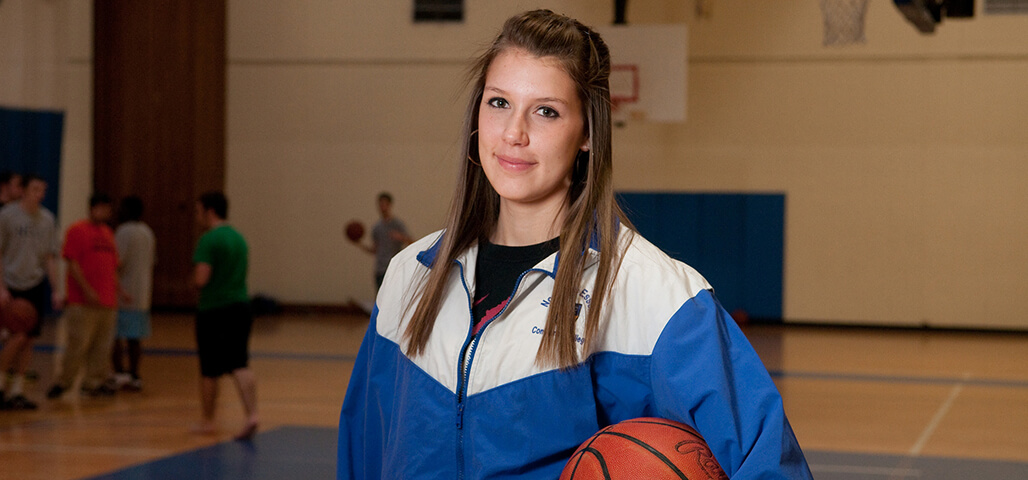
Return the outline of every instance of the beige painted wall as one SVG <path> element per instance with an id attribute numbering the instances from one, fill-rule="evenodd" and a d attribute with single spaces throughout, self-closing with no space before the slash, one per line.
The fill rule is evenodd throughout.
<path id="1" fill-rule="evenodd" d="M 64 125 L 58 223 L 65 227 L 88 214 L 87 202 L 92 188 L 91 87 L 91 1 L 73 0 L 52 2 L 29 0 L 5 0 L 0 3 L 0 105 L 10 108 L 20 108 L 65 112 Z"/>
<path id="2" fill-rule="evenodd" d="M 1028 205 L 1022 184 L 1028 177 L 1028 136 L 1023 135 L 1028 94 L 1024 81 L 1028 72 L 1028 17 L 980 17 L 970 21 L 946 21 L 934 36 L 921 36 L 897 14 L 890 1 L 871 1 L 865 46 L 821 48 L 818 2 L 714 2 L 710 18 L 690 21 L 689 121 L 682 126 L 629 128 L 615 139 L 622 167 L 618 185 L 623 188 L 729 191 L 781 191 L 787 194 L 785 316 L 791 320 L 1025 328 L 1028 324 L 1028 305 L 1021 300 L 1028 287 L 1028 251 L 1021 240 L 1028 231 Z M 636 150 L 659 144 L 641 155 Z"/>
<path id="3" fill-rule="evenodd" d="M 352 218 L 371 226 L 377 218 L 376 195 L 386 189 L 397 198 L 393 209 L 417 238 L 441 227 L 456 172 L 457 133 L 464 102 L 460 83 L 468 59 L 493 36 L 504 19 L 539 2 L 468 2 L 467 22 L 454 25 L 414 25 L 411 21 L 412 1 L 379 2 L 306 1 L 289 3 L 269 1 L 229 2 L 228 152 L 227 191 L 233 203 L 232 221 L 249 237 L 253 253 L 251 289 L 297 303 L 342 303 L 352 299 L 373 299 L 373 258 L 344 240 L 341 228 Z M 577 12 L 590 12 L 592 2 L 579 2 L 549 2 L 553 9 L 568 11 L 577 3 Z M 600 22 L 609 15 L 598 11 L 592 20 Z"/>
<path id="4" fill-rule="evenodd" d="M 931 36 L 920 35 L 902 19 L 889 0 L 870 0 L 866 45 L 822 48 L 819 1 L 705 1 L 710 14 L 698 19 L 692 1 L 632 1 L 628 17 L 633 24 L 683 22 L 689 26 L 688 122 L 680 125 L 631 124 L 615 132 L 616 184 L 621 190 L 783 192 L 787 195 L 785 314 L 788 320 L 982 327 L 1028 328 L 1028 246 L 1028 202 L 1022 185 L 1028 177 L 1028 135 L 1023 134 L 1028 108 L 1028 16 L 980 16 L 968 21 L 948 20 Z M 343 241 L 340 228 L 351 218 L 374 222 L 374 195 L 384 189 L 397 196 L 396 212 L 417 236 L 437 229 L 445 212 L 455 171 L 456 136 L 463 100 L 458 83 L 467 60 L 511 13 L 541 4 L 596 25 L 610 21 L 610 3 L 581 0 L 552 2 L 468 2 L 467 22 L 457 25 L 411 25 L 411 1 L 229 1 L 228 141 L 227 190 L 233 203 L 231 219 L 250 239 L 253 251 L 252 289 L 295 303 L 333 303 L 372 298 L 371 258 Z M 56 103 L 68 107 L 63 188 L 67 194 L 87 195 L 89 164 L 89 9 L 86 0 L 58 1 L 54 18 L 63 28 L 50 34 L 56 53 L 41 59 L 21 58 L 29 71 L 52 59 L 59 67 Z M 5 0 L 0 6 L 0 33 L 7 9 L 30 0 Z M 5 86 L 11 47 L 0 44 Z"/>

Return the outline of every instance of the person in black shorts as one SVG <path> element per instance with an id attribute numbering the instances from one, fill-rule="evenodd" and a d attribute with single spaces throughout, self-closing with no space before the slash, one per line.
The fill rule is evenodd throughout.
<path id="1" fill-rule="evenodd" d="M 54 283 L 57 278 L 56 269 L 56 259 L 60 249 L 54 215 L 40 204 L 45 197 L 47 184 L 39 176 L 25 175 L 22 179 L 23 195 L 21 199 L 7 204 L 0 210 L 0 279 L 0 307 L 5 306 L 14 298 L 26 298 L 36 309 L 36 322 L 31 331 L 13 334 L 4 344 L 0 354 L 0 408 L 9 409 L 32 410 L 38 408 L 36 404 L 24 396 L 23 387 L 26 369 L 30 365 L 34 341 L 41 335 L 43 317 L 47 311 L 48 299 L 57 310 L 63 301 Z M 47 279 L 50 283 L 48 290 Z"/>
<path id="2" fill-rule="evenodd" d="M 233 376 L 246 416 L 244 427 L 235 436 L 235 440 L 249 440 L 257 431 L 256 377 L 248 365 L 248 344 L 252 323 L 246 279 L 248 267 L 248 246 L 243 236 L 226 222 L 228 201 L 221 192 L 209 192 L 201 196 L 197 204 L 197 219 L 206 231 L 198 241 L 194 255 L 194 283 L 200 290 L 196 327 L 196 338 L 200 361 L 202 420 L 196 431 L 202 434 L 216 433 L 215 412 L 219 378 L 227 374 Z"/>

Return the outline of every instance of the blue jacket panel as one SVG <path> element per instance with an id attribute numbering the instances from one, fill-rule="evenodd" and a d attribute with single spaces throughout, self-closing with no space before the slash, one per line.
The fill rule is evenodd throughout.
<path id="1" fill-rule="evenodd" d="M 393 259 L 359 353 L 344 402 L 340 421 L 338 479 L 427 479 L 450 478 L 485 479 L 556 479 L 575 448 L 603 427 L 624 420 L 646 416 L 669 418 L 694 426 L 707 441 L 720 464 L 731 478 L 812 478 L 784 412 L 780 395 L 750 344 L 713 295 L 705 281 L 694 270 L 668 257 L 639 236 L 625 232 L 625 255 L 594 346 L 579 345 L 585 360 L 576 367 L 562 370 L 537 366 L 534 361 L 547 311 L 557 259 L 553 256 L 522 276 L 510 305 L 477 335 L 471 335 L 470 299 L 473 295 L 475 248 L 460 257 L 425 354 L 411 359 L 403 353 L 402 333 L 409 315 L 403 307 L 415 298 L 414 283 L 431 263 L 431 248 L 440 234 L 423 239 Z M 589 308 L 591 275 L 583 279 L 582 307 Z"/>

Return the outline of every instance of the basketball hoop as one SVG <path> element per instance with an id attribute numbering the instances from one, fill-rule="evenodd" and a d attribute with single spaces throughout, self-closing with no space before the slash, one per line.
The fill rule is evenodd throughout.
<path id="1" fill-rule="evenodd" d="M 824 46 L 840 46 L 866 43 L 864 28 L 868 0 L 821 0 L 820 4 L 824 21 L 824 27 L 823 42 Z"/>

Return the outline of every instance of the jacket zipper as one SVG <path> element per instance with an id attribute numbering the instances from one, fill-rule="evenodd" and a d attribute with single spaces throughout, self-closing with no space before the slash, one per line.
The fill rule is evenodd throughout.
<path id="1" fill-rule="evenodd" d="M 471 359 L 474 349 L 473 345 L 477 344 L 476 336 L 472 335 L 473 329 L 473 313 L 472 300 L 465 276 L 463 263 L 455 260 L 459 269 L 460 276 L 467 298 L 470 323 L 468 330 L 468 337 L 462 350 L 459 362 L 457 393 L 456 419 L 457 447 L 456 451 L 457 469 L 457 479 L 464 479 L 464 446 L 463 423 L 464 402 L 467 389 L 467 382 Z"/>
<path id="2" fill-rule="evenodd" d="M 465 278 L 463 265 L 455 260 L 460 270 L 460 277 L 465 290 L 468 301 L 469 317 L 470 321 L 469 328 L 469 336 L 462 350 L 459 366 L 459 376 L 457 392 L 456 424 L 457 436 L 457 479 L 464 479 L 464 450 L 463 417 L 471 366 L 478 343 L 488 324 L 482 326 L 477 333 L 472 335 L 474 328 L 473 300 Z M 513 301 L 523 279 L 529 272 L 536 271 L 547 273 L 543 270 L 533 268 L 525 271 L 518 278 L 507 304 L 488 323 L 502 316 Z"/>

